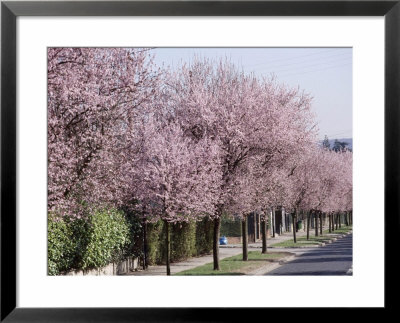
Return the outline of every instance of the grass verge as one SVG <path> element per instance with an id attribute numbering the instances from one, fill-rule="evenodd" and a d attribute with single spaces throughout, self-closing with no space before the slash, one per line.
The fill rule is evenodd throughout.
<path id="1" fill-rule="evenodd" d="M 250 251 L 248 254 L 248 261 L 243 261 L 242 258 L 242 254 L 241 254 L 220 260 L 220 270 L 218 271 L 213 270 L 213 263 L 209 263 L 192 269 L 183 271 L 173 275 L 244 275 L 249 272 L 257 269 L 264 266 L 270 262 L 277 261 L 291 254 L 284 252 L 276 253 L 272 252 L 265 254 L 258 251 Z"/>
<path id="2" fill-rule="evenodd" d="M 302 236 L 297 238 L 297 243 L 294 243 L 292 239 L 284 241 L 271 245 L 273 247 L 289 248 L 296 247 L 314 247 L 322 244 L 328 241 L 334 237 L 332 234 L 343 234 L 352 230 L 352 226 L 341 226 L 343 227 L 337 230 L 336 230 L 330 234 L 329 235 L 329 230 L 324 230 L 322 236 L 318 236 L 310 235 L 309 240 L 307 240 L 306 236 Z"/>
<path id="3" fill-rule="evenodd" d="M 333 231 L 332 234 L 342 234 L 346 233 L 350 231 L 352 231 L 352 226 L 341 226 L 343 227 L 336 229 L 338 230 Z M 329 230 L 324 230 L 323 232 L 324 234 L 328 234 L 329 232 Z"/>
<path id="4" fill-rule="evenodd" d="M 293 240 L 288 240 L 277 243 L 272 245 L 272 247 L 280 247 L 284 248 L 299 247 L 306 247 L 304 246 L 314 247 L 319 245 L 330 240 L 330 237 L 326 236 L 317 236 L 319 237 L 314 236 L 310 236 L 308 241 L 305 236 L 304 236 L 296 238 L 297 242 L 295 244 Z"/>

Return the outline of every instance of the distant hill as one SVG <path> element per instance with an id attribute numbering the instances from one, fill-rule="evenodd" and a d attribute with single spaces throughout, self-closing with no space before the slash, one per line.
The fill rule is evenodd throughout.
<path id="1" fill-rule="evenodd" d="M 351 138 L 336 138 L 332 139 L 329 139 L 330 147 L 332 148 L 334 144 L 335 140 L 337 140 L 341 142 L 346 142 L 348 144 L 347 147 L 348 148 L 352 150 L 353 150 L 353 139 Z M 323 140 L 321 140 L 320 143 L 322 145 Z"/>

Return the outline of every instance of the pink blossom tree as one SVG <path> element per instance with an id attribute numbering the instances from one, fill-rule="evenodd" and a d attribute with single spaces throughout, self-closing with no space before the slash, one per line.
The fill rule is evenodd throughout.
<path id="1" fill-rule="evenodd" d="M 322 182 L 324 187 L 320 189 L 324 195 L 320 196 L 320 207 L 321 211 L 330 214 L 331 218 L 334 214 L 347 213 L 352 209 L 352 152 L 348 151 L 335 152 L 331 151 L 327 151 L 325 154 L 325 159 L 326 169 L 324 173 L 325 175 Z M 330 220 L 331 224 L 330 227 L 333 228 L 333 219 Z"/>
<path id="2" fill-rule="evenodd" d="M 169 223 L 185 222 L 192 220 L 198 220 L 203 217 L 212 215 L 215 210 L 215 202 L 216 193 L 220 184 L 218 152 L 215 144 L 207 138 L 198 139 L 185 135 L 181 125 L 167 113 L 168 100 L 162 100 L 163 106 L 154 106 L 154 110 L 147 114 L 143 130 L 143 149 L 140 162 L 136 163 L 135 177 L 141 182 L 141 186 L 136 186 L 136 196 L 151 208 L 150 216 L 159 218 L 164 221 L 166 232 L 166 261 L 167 275 L 170 275 L 170 248 Z"/>
<path id="3" fill-rule="evenodd" d="M 84 205 L 91 206 L 106 203 L 120 203 L 121 191 L 126 187 L 124 177 L 125 152 L 133 141 L 133 128 L 137 111 L 150 102 L 158 83 L 156 74 L 153 70 L 151 59 L 146 50 L 115 48 L 48 48 L 48 211 L 60 214 L 80 215 Z"/>
<path id="4" fill-rule="evenodd" d="M 307 239 L 309 239 L 310 215 L 314 208 L 317 208 L 316 203 L 317 203 L 316 196 L 319 192 L 320 187 L 319 183 L 320 179 L 320 172 L 325 168 L 320 157 L 323 151 L 317 147 L 315 143 L 308 146 L 308 149 L 303 151 L 301 155 L 296 156 L 294 160 L 291 161 L 291 171 L 287 178 L 287 187 L 286 206 L 293 211 L 294 216 L 292 217 L 293 235 L 294 242 L 296 242 L 296 227 L 295 218 L 300 210 L 306 211 Z"/>
<path id="5" fill-rule="evenodd" d="M 218 146 L 222 183 L 219 189 L 217 201 L 213 218 L 214 224 L 214 241 L 213 250 L 215 271 L 219 269 L 218 245 L 220 224 L 220 217 L 230 201 L 234 200 L 233 195 L 233 187 L 241 175 L 239 170 L 251 157 L 260 156 L 263 167 L 273 167 L 274 163 L 285 158 L 296 151 L 303 141 L 308 141 L 312 126 L 312 119 L 310 109 L 310 98 L 297 90 L 288 88 L 278 84 L 273 80 L 259 79 L 252 75 L 247 75 L 238 71 L 236 67 L 226 61 L 213 62 L 206 60 L 196 60 L 191 66 L 183 66 L 172 79 L 169 86 L 173 93 L 174 113 L 180 120 L 186 132 L 198 138 L 207 137 Z"/>
<path id="6" fill-rule="evenodd" d="M 344 208 L 345 199 L 351 195 L 352 189 L 351 162 L 351 153 L 338 152 L 338 153 L 317 147 L 312 147 L 307 154 L 297 160 L 298 164 L 290 176 L 289 187 L 287 197 L 287 205 L 293 209 L 297 210 L 301 209 L 314 214 L 315 218 L 315 236 L 322 235 L 322 214 L 329 214 L 340 211 Z M 307 240 L 309 237 L 310 218 L 308 213 L 307 218 Z"/>

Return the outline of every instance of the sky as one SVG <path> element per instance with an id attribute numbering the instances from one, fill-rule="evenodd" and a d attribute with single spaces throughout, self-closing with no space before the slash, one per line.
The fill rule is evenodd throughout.
<path id="1" fill-rule="evenodd" d="M 326 134 L 330 139 L 341 138 L 352 138 L 352 48 L 334 48 L 330 47 L 322 48 L 245 48 L 154 48 L 151 52 L 155 55 L 154 62 L 158 65 L 176 68 L 183 62 L 191 63 L 196 55 L 202 57 L 216 59 L 226 57 L 239 68 L 246 72 L 261 76 L 267 76 L 275 75 L 278 82 L 294 87 L 298 87 L 313 97 L 312 108 L 316 116 L 319 128 L 319 139 L 323 139 Z"/>

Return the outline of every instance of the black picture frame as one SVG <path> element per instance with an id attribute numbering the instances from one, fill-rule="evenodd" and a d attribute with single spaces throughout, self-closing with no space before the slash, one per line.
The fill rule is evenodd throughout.
<path id="1" fill-rule="evenodd" d="M 393 309 L 395 300 L 390 298 L 390 290 L 399 285 L 399 275 L 390 275 L 395 269 L 393 254 L 397 255 L 393 238 L 399 234 L 399 216 L 400 146 L 399 142 L 400 130 L 400 1 L 328 1 L 274 1 L 262 0 L 260 1 L 85 1 L 62 2 L 54 1 L 5 1 L 1 3 L 1 286 L 1 322 L 129 322 L 178 322 L 239 321 L 240 314 L 247 313 L 243 308 L 64 308 L 17 308 L 16 273 L 16 191 L 17 187 L 16 174 L 16 125 L 16 19 L 20 16 L 385 16 L 385 176 L 385 310 Z M 251 316 L 256 317 L 260 315 L 270 317 L 270 313 L 266 309 L 252 308 Z"/>

